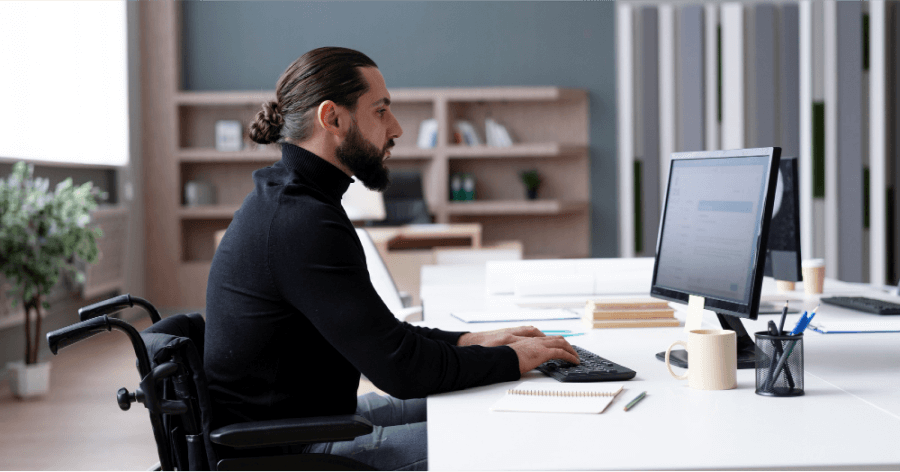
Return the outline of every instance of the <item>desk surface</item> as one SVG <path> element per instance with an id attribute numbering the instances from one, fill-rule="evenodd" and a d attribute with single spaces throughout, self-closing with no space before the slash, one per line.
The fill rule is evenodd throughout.
<path id="1" fill-rule="evenodd" d="M 773 398 L 756 395 L 754 369 L 738 370 L 738 389 L 722 391 L 699 391 L 670 376 L 664 364 L 654 357 L 675 340 L 688 340 L 681 328 L 598 329 L 568 340 L 638 372 L 603 415 L 581 415 L 492 412 L 490 406 L 520 380 L 428 397 L 429 468 L 434 470 L 491 469 L 611 469 L 848 468 L 852 467 L 900 469 L 900 449 L 895 444 L 900 435 L 900 333 L 826 335 L 808 331 L 804 342 L 805 396 L 793 398 Z M 513 323 L 467 324 L 448 316 L 451 310 L 497 310 L 518 308 L 514 296 L 486 296 L 484 266 L 425 266 L 422 272 L 422 295 L 426 306 L 425 324 L 443 329 L 479 331 L 517 325 Z M 863 286 L 827 280 L 826 294 L 867 294 L 894 300 L 899 298 Z M 868 315 L 823 304 L 817 316 L 844 320 L 877 319 L 877 315 Z M 566 329 L 584 331 L 579 321 L 533 322 L 540 329 Z M 818 297 L 804 295 L 800 283 L 797 291 L 786 295 L 808 310 L 818 304 Z M 749 333 L 764 330 L 769 319 L 779 320 L 777 315 L 761 315 L 757 321 L 743 320 Z M 630 412 L 622 411 L 625 404 L 644 390 L 648 396 Z M 774 283 L 766 279 L 763 295 L 777 300 Z M 719 328 L 715 316 L 704 315 L 704 327 Z M 521 379 L 542 379 L 549 383 L 557 382 L 534 371 Z M 786 325 L 791 327 L 800 315 L 789 315 Z M 647 261 L 648 281 L 653 259 Z"/>

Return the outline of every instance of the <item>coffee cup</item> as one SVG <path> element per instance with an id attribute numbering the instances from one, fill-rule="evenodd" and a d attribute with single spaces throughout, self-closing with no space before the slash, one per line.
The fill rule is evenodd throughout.
<path id="1" fill-rule="evenodd" d="M 825 263 L 824 259 L 811 259 L 802 261 L 801 266 L 804 289 L 805 293 L 810 295 L 823 293 L 824 280 L 825 276 Z"/>
<path id="2" fill-rule="evenodd" d="M 670 374 L 677 379 L 682 380 L 688 379 L 690 388 L 705 390 L 723 390 L 736 388 L 737 355 L 735 331 L 729 330 L 720 330 L 698 329 L 689 331 L 687 343 L 680 341 L 673 342 L 666 351 L 665 362 Z M 677 345 L 684 346 L 688 353 L 688 368 L 686 374 L 679 376 L 673 372 L 670 362 L 671 349 Z"/>
<path id="3" fill-rule="evenodd" d="M 776 280 L 776 285 L 778 292 L 782 293 L 794 291 L 795 289 L 795 282 L 791 281 Z"/>

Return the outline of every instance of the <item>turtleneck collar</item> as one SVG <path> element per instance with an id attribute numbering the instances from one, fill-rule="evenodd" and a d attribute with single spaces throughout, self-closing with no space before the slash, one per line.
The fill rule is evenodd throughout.
<path id="1" fill-rule="evenodd" d="M 286 168 L 306 177 L 316 186 L 325 193 L 334 197 L 339 201 L 354 180 L 335 166 L 317 155 L 290 143 L 283 143 L 282 148 L 282 161 Z"/>

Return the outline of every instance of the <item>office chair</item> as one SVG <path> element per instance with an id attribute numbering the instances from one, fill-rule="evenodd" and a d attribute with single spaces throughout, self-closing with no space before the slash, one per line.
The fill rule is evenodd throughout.
<path id="1" fill-rule="evenodd" d="M 355 228 L 364 250 L 370 279 L 376 291 L 390 311 L 401 321 L 411 321 L 420 317 L 423 311 L 421 306 L 410 307 L 411 302 L 410 297 L 399 292 L 389 271 L 370 236 L 364 228 Z"/>
<path id="2" fill-rule="evenodd" d="M 203 364 L 205 321 L 199 313 L 178 314 L 162 319 L 156 309 L 146 300 L 125 294 L 79 309 L 82 321 L 47 334 L 50 350 L 55 354 L 62 348 L 104 331 L 118 330 L 124 332 L 132 342 L 141 379 L 140 385 L 133 393 L 122 387 L 116 395 L 121 410 L 128 410 L 133 402 L 142 403 L 149 412 L 160 461 L 153 470 L 374 470 L 367 465 L 341 456 L 322 454 L 299 454 L 286 452 L 290 446 L 312 443 L 350 440 L 372 432 L 373 426 L 368 420 L 358 415 L 341 415 L 238 423 L 211 430 L 211 404 Z M 135 304 L 149 312 L 153 324 L 140 333 L 127 322 L 106 315 Z"/>

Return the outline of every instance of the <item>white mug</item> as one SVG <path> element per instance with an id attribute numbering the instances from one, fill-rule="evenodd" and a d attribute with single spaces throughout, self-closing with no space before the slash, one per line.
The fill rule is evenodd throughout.
<path id="1" fill-rule="evenodd" d="M 700 329 L 689 331 L 688 342 L 678 341 L 672 343 L 666 351 L 665 362 L 670 374 L 677 379 L 682 380 L 688 379 L 690 388 L 705 390 L 723 390 L 736 388 L 737 355 L 736 344 L 736 333 L 731 330 L 715 330 Z M 684 346 L 688 353 L 688 372 L 680 376 L 673 372 L 670 362 L 670 356 L 672 348 L 677 345 Z"/>

